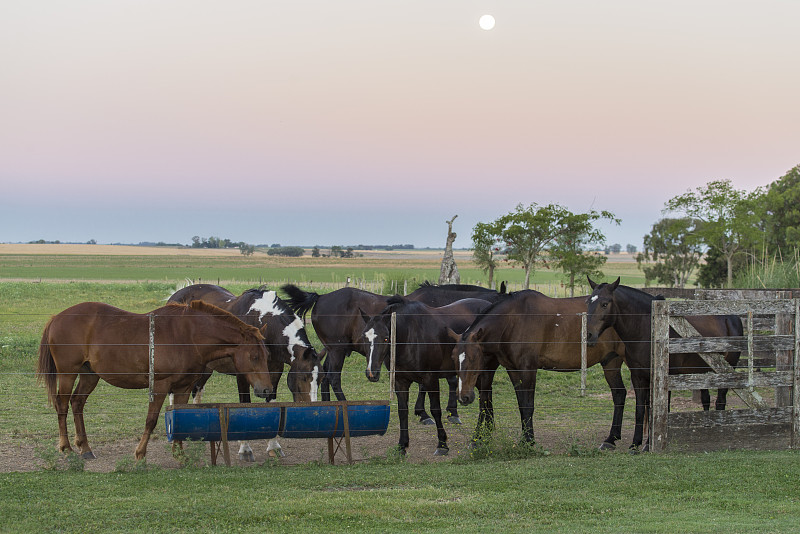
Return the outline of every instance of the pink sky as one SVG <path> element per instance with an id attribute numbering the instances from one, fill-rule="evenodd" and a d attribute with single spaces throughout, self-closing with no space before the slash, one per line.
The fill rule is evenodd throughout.
<path id="1" fill-rule="evenodd" d="M 730 178 L 737 188 L 751 190 L 774 181 L 800 162 L 800 33 L 800 3 L 792 1 L 562 2 L 436 0 L 320 2 L 75 1 L 71 2 L 7 2 L 0 6 L 0 182 L 0 241 L 53 240 L 115 242 L 161 241 L 190 243 L 192 235 L 213 235 L 255 243 L 312 244 L 412 243 L 418 246 L 443 246 L 447 219 L 458 213 L 456 247 L 468 247 L 472 225 L 510 212 L 517 203 L 558 203 L 574 211 L 610 210 L 623 219 L 620 227 L 602 226 L 610 242 L 638 245 L 670 198 L 719 178 Z M 497 18 L 495 30 L 481 31 L 476 21 L 486 12 Z"/>

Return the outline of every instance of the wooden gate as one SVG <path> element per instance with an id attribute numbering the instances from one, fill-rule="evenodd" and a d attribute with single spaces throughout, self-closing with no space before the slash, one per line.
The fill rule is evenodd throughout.
<path id="1" fill-rule="evenodd" d="M 771 300 L 754 300 L 653 301 L 652 326 L 650 442 L 652 451 L 665 451 L 669 446 L 691 450 L 740 449 L 775 449 L 800 447 L 800 299 Z M 669 410 L 669 392 L 677 390 L 717 389 L 728 388 L 744 402 L 747 409 L 674 413 Z M 745 323 L 745 337 L 701 337 L 684 317 L 696 315 L 740 315 Z M 669 376 L 669 353 L 699 353 L 715 373 Z M 740 350 L 746 366 L 730 367 L 721 353 Z M 774 358 L 763 367 L 765 361 L 754 358 L 757 353 L 774 354 Z M 679 334 L 679 338 L 669 338 L 670 326 Z"/>

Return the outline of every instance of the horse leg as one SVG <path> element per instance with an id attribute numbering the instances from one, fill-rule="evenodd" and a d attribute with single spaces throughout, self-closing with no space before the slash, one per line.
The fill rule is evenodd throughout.
<path id="1" fill-rule="evenodd" d="M 715 410 L 726 410 L 726 399 L 728 391 L 728 388 L 722 388 L 717 390 L 717 397 L 715 405 Z"/>
<path id="2" fill-rule="evenodd" d="M 70 399 L 77 374 L 59 374 L 58 378 L 57 393 L 53 403 L 57 413 L 59 432 L 59 443 L 58 447 L 60 452 L 72 451 L 69 441 L 66 420 L 70 403 Z"/>
<path id="3" fill-rule="evenodd" d="M 194 404 L 199 404 L 198 395 L 203 392 L 205 381 L 198 391 L 197 386 L 197 382 L 193 387 L 190 393 L 171 393 L 170 397 L 174 404 L 180 404 L 188 402 L 190 395 L 194 397 Z M 174 457 L 175 455 L 176 449 L 183 449 L 183 440 L 175 440 L 172 445 L 172 451 Z M 210 378 L 211 373 L 207 374 Z"/>
<path id="4" fill-rule="evenodd" d="M 436 425 L 438 442 L 437 447 L 433 456 L 438 456 L 447 455 L 449 451 L 447 444 L 447 435 L 444 429 L 442 421 L 442 413 L 440 401 L 440 397 L 439 380 L 437 376 L 433 378 L 426 378 L 424 382 L 420 384 L 420 388 L 425 390 L 429 397 L 431 413 L 434 419 Z"/>
<path id="5" fill-rule="evenodd" d="M 617 357 L 609 361 L 604 361 L 602 364 L 605 378 L 611 392 L 613 405 L 613 412 L 612 423 L 609 435 L 600 446 L 600 450 L 612 450 L 616 448 L 616 441 L 621 439 L 621 432 L 624 408 L 627 392 L 621 373 L 621 358 Z"/>
<path id="6" fill-rule="evenodd" d="M 397 409 L 400 432 L 398 444 L 398 448 L 401 454 L 405 456 L 409 443 L 408 418 L 408 406 L 410 382 L 406 380 L 396 380 L 396 385 Z"/>
<path id="7" fill-rule="evenodd" d="M 507 371 L 514 387 L 518 402 L 522 427 L 522 434 L 523 441 L 530 443 L 535 443 L 532 421 L 534 410 L 534 406 L 536 379 L 537 369 L 532 370 L 514 371 Z"/>
<path id="8" fill-rule="evenodd" d="M 159 417 L 160 411 L 166 397 L 166 393 L 154 393 L 154 397 L 148 406 L 148 413 L 143 434 L 135 450 L 134 454 L 135 460 L 140 460 L 145 457 L 148 443 L 152 432 L 156 425 Z M 170 387 L 159 387 L 157 383 L 155 391 L 169 391 Z M 176 398 L 179 396 L 176 393 Z"/>
<path id="9" fill-rule="evenodd" d="M 281 458 L 286 456 L 286 452 L 283 452 L 282 448 L 277 439 L 278 438 L 274 438 L 269 440 L 268 444 L 267 451 L 269 457 L 276 458 L 280 457 Z"/>
<path id="10" fill-rule="evenodd" d="M 419 391 L 417 398 L 414 411 L 415 416 L 419 417 L 421 424 L 426 425 L 431 425 L 435 424 L 433 419 L 425 410 L 425 393 L 421 385 Z"/>
<path id="11" fill-rule="evenodd" d="M 449 392 L 447 407 L 448 417 L 448 421 L 452 424 L 462 424 L 457 410 L 458 402 L 457 398 L 458 380 L 458 375 L 453 375 L 446 378 L 448 386 Z"/>
<path id="12" fill-rule="evenodd" d="M 496 364 L 493 369 L 488 369 L 479 375 L 477 383 L 479 398 L 479 416 L 472 440 L 473 445 L 487 438 L 493 433 L 494 427 L 493 409 L 492 388 L 493 379 L 497 366 Z"/>
<path id="13" fill-rule="evenodd" d="M 631 379 L 634 389 L 636 401 L 634 434 L 632 443 L 630 447 L 632 452 L 638 452 L 642 446 L 645 417 L 649 403 L 649 377 L 640 372 L 631 372 Z M 646 445 L 645 450 L 650 449 Z"/>
<path id="14" fill-rule="evenodd" d="M 700 391 L 701 403 L 704 411 L 710 411 L 710 393 L 708 389 L 703 389 Z"/>
<path id="15" fill-rule="evenodd" d="M 77 386 L 71 397 L 71 403 L 76 433 L 75 445 L 80 451 L 81 457 L 85 459 L 95 459 L 96 457 L 89 446 L 85 428 L 83 413 L 88 396 L 96 387 L 100 378 L 96 373 L 81 373 Z"/>
<path id="16" fill-rule="evenodd" d="M 323 401 L 330 401 L 330 395 L 329 388 L 332 389 L 338 401 L 342 401 L 347 400 L 341 386 L 341 375 L 344 363 L 344 360 L 347 355 L 343 351 L 336 349 L 330 349 L 326 357 L 324 365 L 325 373 L 321 384 Z"/>

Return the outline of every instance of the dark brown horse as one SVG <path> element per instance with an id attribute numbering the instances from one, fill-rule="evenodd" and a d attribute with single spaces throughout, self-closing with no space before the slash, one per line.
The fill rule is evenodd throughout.
<path id="1" fill-rule="evenodd" d="M 464 333 L 452 336 L 458 341 L 452 352 L 452 358 L 458 372 L 459 381 L 458 396 L 463 405 L 474 401 L 474 387 L 479 377 L 488 369 L 492 374 L 496 364 L 487 365 L 489 361 L 495 360 L 505 367 L 514 387 L 518 402 L 524 440 L 534 442 L 533 419 L 537 370 L 542 369 L 561 371 L 576 371 L 581 369 L 581 313 L 585 311 L 585 297 L 567 298 L 551 298 L 535 291 L 527 290 L 513 293 L 506 299 L 495 304 L 478 316 Z M 613 449 L 621 434 L 621 427 L 626 391 L 620 369 L 624 347 L 613 332 L 605 334 L 597 345 L 587 351 L 587 367 L 600 363 L 612 393 L 614 412 L 610 434 L 600 447 L 604 449 Z M 484 416 L 490 430 L 493 418 L 490 412 Z"/>
<path id="2" fill-rule="evenodd" d="M 409 444 L 408 419 L 408 402 L 410 385 L 418 382 L 421 391 L 428 393 L 431 412 L 437 428 L 438 442 L 435 455 L 448 454 L 447 434 L 443 428 L 440 402 L 439 380 L 456 374 L 450 354 L 454 343 L 448 334 L 449 330 L 461 331 L 469 325 L 477 314 L 491 305 L 488 301 L 477 299 L 466 299 L 441 307 L 433 307 L 398 296 L 389 299 L 387 307 L 379 314 L 373 317 L 364 316 L 365 326 L 358 340 L 359 350 L 367 354 L 368 362 L 366 375 L 369 380 L 375 382 L 379 380 L 382 365 L 389 367 L 390 335 L 390 321 L 392 313 L 396 313 L 396 363 L 395 388 L 397 399 L 400 434 L 398 446 L 404 454 Z"/>
<path id="3" fill-rule="evenodd" d="M 125 389 L 149 388 L 149 314 L 135 314 L 101 303 L 88 302 L 73 306 L 53 317 L 46 326 L 40 344 L 37 377 L 46 387 L 49 399 L 57 411 L 59 428 L 59 447 L 61 451 L 72 450 L 68 438 L 66 418 L 71 403 L 76 429 L 76 445 L 84 458 L 95 458 L 88 443 L 83 417 L 83 410 L 88 396 L 95 388 L 101 378 L 110 384 Z M 223 358 L 232 358 L 237 371 L 253 386 L 257 396 L 266 398 L 271 392 L 268 364 L 269 357 L 260 330 L 244 323 L 228 312 L 202 302 L 194 302 L 189 306 L 172 304 L 153 311 L 154 321 L 154 395 L 149 405 L 144 432 L 134 453 L 137 460 L 145 457 L 148 442 L 166 395 L 173 393 L 178 404 L 186 402 L 195 383 L 210 362 Z M 78 383 L 73 392 L 76 378 Z"/>
<path id="4" fill-rule="evenodd" d="M 341 374 L 345 358 L 353 352 L 361 352 L 358 346 L 358 339 L 363 330 L 364 324 L 360 311 L 369 316 L 377 315 L 386 307 L 388 297 L 353 288 L 344 288 L 320 295 L 313 292 L 307 292 L 293 285 L 286 285 L 281 288 L 287 294 L 289 306 L 303 318 L 311 310 L 311 321 L 317 335 L 324 346 L 325 359 L 324 374 L 321 384 L 323 400 L 330 400 L 330 387 L 338 400 L 346 400 L 341 384 Z M 466 298 L 477 298 L 491 302 L 504 296 L 496 291 L 469 285 L 449 285 L 435 286 L 426 282 L 405 298 L 410 300 L 422 302 L 430 306 L 440 306 Z M 451 393 L 447 408 L 450 414 L 449 421 L 459 423 L 455 392 L 456 384 L 452 376 L 449 383 Z M 431 419 L 424 409 L 424 394 L 420 392 L 415 407 L 415 413 L 422 422 L 428 423 Z"/>
<path id="5" fill-rule="evenodd" d="M 305 402 L 316 401 L 319 381 L 322 376 L 320 358 L 307 336 L 303 322 L 275 292 L 264 288 L 248 289 L 238 296 L 219 286 L 210 284 L 194 284 L 177 291 L 170 297 L 169 302 L 186 303 L 196 300 L 201 300 L 230 312 L 246 323 L 259 328 L 264 336 L 264 342 L 270 352 L 270 369 L 273 392 L 266 400 L 274 400 L 285 365 L 289 366 L 287 384 L 295 402 Z M 195 387 L 197 397 L 213 371 L 236 376 L 240 403 L 250 403 L 250 387 L 244 377 L 237 375 L 231 359 L 223 359 L 212 362 L 204 375 Z M 241 441 L 239 455 L 240 460 L 251 462 L 255 460 L 253 452 L 248 442 Z M 276 438 L 268 442 L 267 450 L 269 455 L 283 456 L 282 449 Z"/>
<path id="6" fill-rule="evenodd" d="M 632 449 L 638 450 L 642 443 L 645 414 L 650 402 L 651 327 L 652 301 L 664 297 L 656 297 L 631 287 L 620 285 L 619 277 L 615 282 L 598 284 L 589 279 L 593 292 L 586 300 L 588 306 L 587 329 L 587 341 L 590 346 L 596 343 L 600 335 L 612 328 L 625 344 L 625 359 L 631 373 L 631 379 L 636 397 L 635 425 Z M 744 335 L 741 319 L 737 316 L 695 316 L 685 318 L 703 336 L 723 337 Z M 710 368 L 698 354 L 670 354 L 669 374 L 701 373 L 710 372 Z M 725 410 L 727 389 L 719 389 L 716 404 L 716 410 Z M 725 353 L 725 360 L 734 367 L 740 356 L 739 352 Z M 703 407 L 707 411 L 711 403 L 707 389 L 703 394 Z M 676 332 L 670 328 L 670 337 L 678 337 Z"/>

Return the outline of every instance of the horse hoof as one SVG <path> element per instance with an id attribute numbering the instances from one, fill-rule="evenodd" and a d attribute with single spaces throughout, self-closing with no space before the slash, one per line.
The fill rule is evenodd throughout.
<path id="1" fill-rule="evenodd" d="M 251 450 L 246 452 L 242 452 L 238 454 L 239 461 L 240 460 L 246 462 L 255 462 L 254 454 Z"/>
<path id="2" fill-rule="evenodd" d="M 281 450 L 283 449 L 273 449 L 268 451 L 268 456 L 271 458 L 282 458 L 286 456 L 286 454 Z"/>
<path id="3" fill-rule="evenodd" d="M 435 425 L 435 421 L 431 418 L 429 417 L 424 419 L 423 419 L 419 422 L 423 425 Z"/>
<path id="4" fill-rule="evenodd" d="M 96 457 L 92 451 L 88 451 L 81 454 L 81 458 L 85 460 L 91 460 L 96 459 Z"/>
<path id="5" fill-rule="evenodd" d="M 452 424 L 458 425 L 462 424 L 462 422 L 459 417 L 460 416 L 456 416 L 450 415 L 452 416 L 448 416 L 448 421 Z"/>
<path id="6" fill-rule="evenodd" d="M 641 452 L 638 446 L 631 446 L 629 450 L 629 453 L 632 455 L 637 455 Z"/>
<path id="7" fill-rule="evenodd" d="M 449 448 L 445 448 L 439 447 L 434 451 L 434 456 L 444 456 L 448 455 L 449 451 Z"/>
<path id="8" fill-rule="evenodd" d="M 612 443 L 608 442 L 604 442 L 599 446 L 599 450 L 614 450 L 616 449 L 616 445 Z"/>

